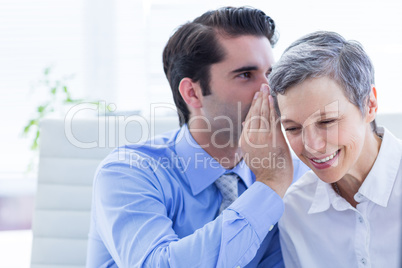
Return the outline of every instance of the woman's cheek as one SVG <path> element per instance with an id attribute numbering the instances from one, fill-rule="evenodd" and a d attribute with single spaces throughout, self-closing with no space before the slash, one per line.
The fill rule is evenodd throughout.
<path id="1" fill-rule="evenodd" d="M 297 156 L 300 156 L 303 151 L 304 146 L 303 143 L 301 136 L 302 135 L 298 135 L 296 136 L 291 134 L 287 134 L 287 138 L 292 149 Z"/>

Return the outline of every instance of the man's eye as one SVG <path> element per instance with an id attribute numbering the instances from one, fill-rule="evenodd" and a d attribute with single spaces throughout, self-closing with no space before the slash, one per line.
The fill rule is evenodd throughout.
<path id="1" fill-rule="evenodd" d="M 247 79 L 251 78 L 251 73 L 250 72 L 247 72 L 239 74 L 239 77 L 242 78 L 247 78 Z"/>

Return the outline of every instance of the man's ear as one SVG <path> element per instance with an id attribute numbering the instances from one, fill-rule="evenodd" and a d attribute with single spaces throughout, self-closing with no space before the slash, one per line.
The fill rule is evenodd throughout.
<path id="1" fill-rule="evenodd" d="M 194 83 L 191 79 L 186 77 L 182 79 L 179 85 L 179 91 L 182 97 L 188 106 L 194 108 L 200 108 L 202 107 L 202 103 L 200 97 L 201 99 L 202 95 L 201 89 L 198 83 Z"/>
<path id="2" fill-rule="evenodd" d="M 372 122 L 375 118 L 377 113 L 378 107 L 377 94 L 376 89 L 374 85 L 371 85 L 371 91 L 369 97 L 368 107 L 367 112 L 367 118 L 368 122 Z"/>

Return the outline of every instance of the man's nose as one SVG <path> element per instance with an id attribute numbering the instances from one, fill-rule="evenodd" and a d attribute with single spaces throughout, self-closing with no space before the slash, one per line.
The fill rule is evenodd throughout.
<path id="1" fill-rule="evenodd" d="M 255 92 L 260 91 L 262 84 L 268 84 L 268 80 L 266 75 L 262 75 L 258 82 L 258 84 L 259 86 L 255 88 Z"/>
<path id="2" fill-rule="evenodd" d="M 268 79 L 267 75 L 263 74 L 265 75 L 263 75 L 261 81 L 262 79 L 261 84 L 268 84 Z"/>

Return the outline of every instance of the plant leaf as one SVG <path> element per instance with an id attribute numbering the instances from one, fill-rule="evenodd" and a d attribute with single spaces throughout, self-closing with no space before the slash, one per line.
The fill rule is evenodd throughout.
<path id="1" fill-rule="evenodd" d="M 30 129 L 32 125 L 30 124 L 29 124 L 25 126 L 23 132 L 24 134 L 28 134 Z"/>
<path id="2" fill-rule="evenodd" d="M 47 67 L 46 69 L 45 67 L 44 74 L 47 75 L 50 73 L 51 67 Z"/>
<path id="3" fill-rule="evenodd" d="M 37 110 L 39 113 L 43 113 L 45 110 L 46 108 L 47 107 L 42 105 L 38 107 Z"/>
<path id="4" fill-rule="evenodd" d="M 37 150 L 39 147 L 39 143 L 38 143 L 40 135 L 40 133 L 39 128 L 36 133 L 35 140 L 34 138 L 33 143 L 31 147 L 32 150 Z"/>

